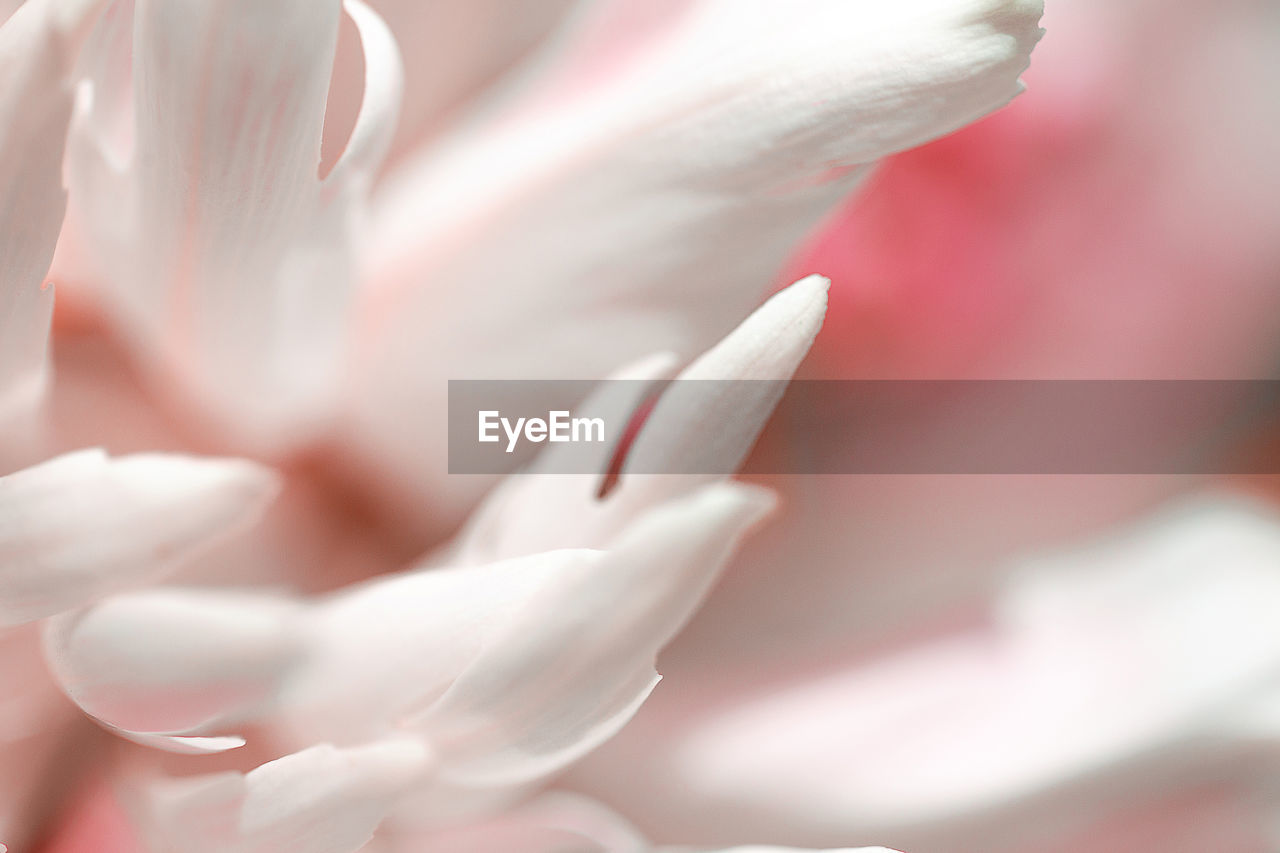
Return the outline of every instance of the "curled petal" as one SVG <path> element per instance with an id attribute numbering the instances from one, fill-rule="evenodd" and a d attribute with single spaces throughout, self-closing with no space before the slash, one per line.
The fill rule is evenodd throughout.
<path id="1" fill-rule="evenodd" d="M 0 9 L 0 418 L 27 408 L 44 391 L 45 355 L 53 301 L 53 289 L 44 283 L 62 225 L 66 203 L 62 182 L 62 160 L 72 108 L 71 72 L 84 32 L 101 5 L 97 0 L 35 0 L 15 9 Z"/>
<path id="2" fill-rule="evenodd" d="M 0 479 L 0 624 L 18 624 L 90 603 L 103 596 L 153 580 L 208 543 L 255 520 L 277 491 L 274 473 L 250 462 L 154 454 L 143 454 L 113 458 L 97 449 L 69 454 Z"/>
<path id="3" fill-rule="evenodd" d="M 130 740 L 175 752 L 213 752 L 242 746 L 244 740 L 235 736 L 204 736 L 211 731 L 247 719 L 274 700 L 282 680 L 300 655 L 295 631 L 296 605 L 286 601 L 233 593 L 159 589 L 119 596 L 52 622 L 46 633 L 46 654 L 54 674 L 68 696 L 86 712 Z"/>
<path id="4" fill-rule="evenodd" d="M 325 180 L 326 184 L 343 189 L 367 190 L 391 143 L 403 96 L 404 72 L 395 38 L 385 22 L 361 0 L 344 0 L 344 9 L 357 28 L 363 48 L 365 69 L 363 97 L 353 130 L 343 153 Z"/>

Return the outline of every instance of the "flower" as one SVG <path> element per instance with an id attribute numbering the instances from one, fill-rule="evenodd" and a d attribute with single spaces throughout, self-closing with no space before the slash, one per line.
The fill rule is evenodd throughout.
<path id="1" fill-rule="evenodd" d="M 1027 476 L 770 477 L 784 511 L 730 569 L 707 604 L 662 658 L 668 685 L 622 734 L 573 771 L 566 784 L 605 799 L 654 835 L 711 844 L 740 836 L 818 845 L 854 835 L 917 851 L 1256 850 L 1273 848 L 1272 742 L 1236 719 L 1266 706 L 1270 641 L 1248 600 L 1270 601 L 1270 510 L 1238 496 L 1242 483 L 1217 483 L 1210 495 L 1166 509 L 1171 493 L 1207 484 L 1170 476 Z M 1024 97 L 988 120 L 887 162 L 792 265 L 822 269 L 834 279 L 827 323 L 801 375 L 856 378 L 1207 379 L 1272 377 L 1275 371 L 1280 267 L 1275 231 L 1280 174 L 1269 162 L 1280 138 L 1274 10 L 1251 3 L 1082 2 L 1050 5 Z M 959 429 L 940 412 L 925 411 L 888 429 Z M 1182 435 L 1198 454 L 1229 440 L 1215 425 Z M 1054 575 L 1033 613 L 1024 594 L 1036 563 Z M 1213 551 L 1189 566 L 1171 554 L 1198 541 Z M 881 423 L 851 428 L 845 441 L 869 441 Z M 802 448 L 808 436 L 779 431 L 765 438 Z M 1188 673 L 1195 661 L 1219 671 L 1221 682 Z M 893 784 L 868 771 L 892 765 Z M 1274 477 L 1258 479 L 1274 501 Z"/>
<path id="2" fill-rule="evenodd" d="M 612 850 L 652 849 L 622 818 L 583 798 L 540 793 L 552 776 L 615 734 L 656 687 L 655 657 L 698 606 L 731 553 L 774 503 L 768 490 L 717 477 L 647 475 L 649 462 L 684 459 L 706 446 L 741 460 L 817 333 L 826 306 L 827 280 L 807 276 L 750 313 L 797 242 L 835 208 L 882 157 L 952 131 L 1012 99 L 1040 31 L 1035 0 L 918 0 L 890 8 L 832 0 L 617 0 L 575 7 L 548 1 L 490 45 L 491 2 L 452 8 L 460 64 L 418 47 L 421 7 L 403 3 L 353 0 L 28 0 L 7 13 L 0 34 L 0 375 L 14 473 L 0 481 L 0 614 L 24 640 L 6 648 L 6 664 L 29 674 L 19 691 L 33 730 L 14 732 L 15 798 L 0 830 L 19 847 L 50 833 L 38 816 L 71 807 L 67 832 L 76 832 L 75 793 L 44 781 L 65 774 L 56 746 L 89 729 L 66 713 L 51 683 L 116 739 L 91 772 L 125 799 L 133 831 L 154 850 L 504 849 L 570 840 Z M 611 447 L 593 476 L 560 477 L 538 467 L 495 484 L 444 474 L 444 378 L 662 378 L 687 361 L 678 378 L 746 379 L 694 411 L 661 397 L 628 447 Z M 341 557 L 312 547 L 338 518 L 360 542 Z M 645 402 L 605 391 L 586 405 L 627 418 Z M 46 275 L 62 293 L 51 379 L 46 350 L 53 296 Z M 368 504 L 357 513 L 313 496 L 329 488 Z M 451 541 L 425 555 L 433 534 L 476 512 Z M 457 103 L 484 88 L 481 107 L 458 116 Z M 415 553 L 408 571 L 389 573 L 402 547 Z M 181 773 L 157 763 L 161 752 L 179 753 Z M 30 638 L 42 631 L 44 664 L 33 661 Z M 218 753 L 236 769 L 205 772 Z M 76 450 L 87 436 L 113 452 Z M 621 478 L 603 490 L 617 451 Z"/>

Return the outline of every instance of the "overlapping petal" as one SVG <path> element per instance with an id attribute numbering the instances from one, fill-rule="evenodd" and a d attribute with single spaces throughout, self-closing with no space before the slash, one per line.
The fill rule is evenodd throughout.
<path id="1" fill-rule="evenodd" d="M 152 581 L 204 545 L 255 520 L 276 491 L 276 477 L 268 470 L 250 462 L 154 454 L 143 454 L 113 458 L 98 450 L 69 454 L 0 479 L 0 625 L 20 624 L 86 604 L 111 593 Z"/>
<path id="2" fill-rule="evenodd" d="M 518 617 L 493 638 L 432 706 L 414 722 L 432 733 L 448 761 L 448 778 L 476 787 L 523 782 L 558 770 L 608 738 L 629 720 L 659 680 L 654 668 L 657 654 L 694 611 L 740 539 L 773 506 L 767 492 L 733 484 L 716 485 L 643 515 L 596 563 L 581 563 L 539 590 Z"/>
<path id="3" fill-rule="evenodd" d="M 278 692 L 280 682 L 301 654 L 296 633 L 297 605 L 286 600 L 243 593 L 158 588 L 109 599 L 87 610 L 59 618 L 46 631 L 45 645 L 50 667 L 65 691 L 84 711 L 130 740 L 175 752 L 210 753 L 243 746 L 244 739 L 225 730 L 270 706 Z"/>
<path id="4" fill-rule="evenodd" d="M 483 815 L 491 791 L 501 798 L 560 769 L 606 740 L 629 720 L 657 682 L 656 655 L 687 620 L 742 537 L 773 505 L 767 490 L 714 478 L 624 474 L 622 485 L 600 500 L 594 495 L 600 477 L 577 477 L 559 502 L 542 501 L 538 491 L 556 478 L 530 474 L 531 487 L 505 489 L 488 518 L 511 512 L 563 515 L 561 532 L 579 529 L 578 542 L 549 542 L 527 537 L 484 550 L 472 533 L 446 553 L 458 562 L 377 579 L 310 603 L 192 590 L 162 590 L 118 596 L 58 622 L 49 633 L 49 657 L 67 693 L 89 713 L 137 741 L 177 751 L 216 751 L 244 743 L 231 729 L 256 724 L 277 744 L 302 751 L 319 742 L 354 747 L 391 736 L 414 734 L 433 753 L 429 792 L 456 794 Z M 786 380 L 810 346 L 825 310 L 825 280 L 807 280 L 772 299 L 728 338 L 693 364 L 684 375 Z M 712 420 L 740 419 L 729 443 L 736 460 L 746 451 L 777 398 L 744 381 L 740 390 L 710 400 Z M 654 414 L 661 435 L 647 444 L 656 452 L 678 452 L 707 432 L 708 423 L 689 419 L 687 408 L 660 405 Z M 209 801 L 212 812 L 236 812 L 238 781 Z"/>
<path id="5" fill-rule="evenodd" d="M 402 77 L 395 44 L 379 18 L 358 0 L 344 3 L 361 36 L 365 57 L 364 99 L 347 149 L 326 178 L 319 175 L 321 138 L 342 2 L 238 0 L 234 2 L 136 0 L 130 36 L 128 4 L 113 9 L 117 19 L 101 30 L 91 74 L 92 94 L 76 125 L 68 168 L 79 221 L 111 314 L 152 370 L 178 397 L 195 403 L 243 441 L 274 447 L 306 439 L 328 416 L 346 353 L 355 238 L 364 196 L 394 131 Z"/>
<path id="6" fill-rule="evenodd" d="M 371 296 L 357 430 L 372 457 L 396 461 L 389 474 L 443 488 L 443 435 L 423 414 L 434 411 L 450 378 L 594 378 L 657 349 L 687 356 L 722 336 L 761 297 L 802 235 L 853 188 L 869 162 L 949 131 L 1003 104 L 1019 90 L 1017 79 L 1039 34 L 1039 3 L 1025 0 L 941 0 L 891 5 L 817 0 L 797 4 L 704 2 L 602 4 L 601 19 L 586 17 L 577 50 L 529 88 L 524 108 L 484 126 L 465 130 L 421 162 L 390 177 L 379 208 L 378 287 Z M 592 67 L 597 38 L 611 43 L 624 32 L 636 40 L 612 65 Z"/>
<path id="7" fill-rule="evenodd" d="M 62 225 L 66 203 L 61 168 L 73 98 L 71 74 L 83 34 L 102 4 L 96 0 L 35 0 L 20 7 L 0 8 L 0 419 L 26 408 L 42 393 L 45 380 L 45 354 L 53 301 L 53 288 L 44 282 Z"/>
<path id="8" fill-rule="evenodd" d="M 150 849 L 156 853 L 354 853 L 365 845 L 400 793 L 430 768 L 430 755 L 419 742 L 407 738 L 382 741 L 342 750 L 324 744 L 267 763 L 245 774 L 231 773 L 171 781 L 151 789 L 145 807 Z"/>
<path id="9" fill-rule="evenodd" d="M 624 456 L 620 480 L 603 501 L 599 498 L 606 465 L 618 448 L 612 443 L 601 448 L 601 476 L 542 475 L 541 471 L 555 471 L 556 448 L 549 449 L 526 475 L 508 478 L 478 509 L 456 544 L 450 558 L 465 562 L 497 559 L 551 548 L 599 547 L 642 511 L 692 491 L 717 477 L 692 472 L 709 470 L 732 471 L 751 448 L 789 380 L 811 347 L 826 314 L 828 281 L 811 275 L 772 297 L 715 346 L 688 365 L 663 392 Z M 640 361 L 615 374 L 579 411 L 586 416 L 603 415 L 616 424 L 638 409 L 646 392 L 645 382 L 665 375 L 673 357 L 659 354 Z"/>

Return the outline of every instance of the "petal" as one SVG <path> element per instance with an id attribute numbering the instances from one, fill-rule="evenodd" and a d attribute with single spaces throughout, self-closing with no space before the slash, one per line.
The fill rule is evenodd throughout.
<path id="1" fill-rule="evenodd" d="M 684 479 L 694 482 L 707 480 L 706 472 L 721 473 L 735 471 L 745 458 L 816 337 L 825 316 L 829 280 L 812 275 L 774 296 L 723 340 L 689 366 L 659 400 L 627 456 L 623 470 L 622 493 L 636 488 L 628 475 L 686 473 L 705 475 Z M 646 488 L 670 489 L 670 477 L 648 478 Z"/>
<path id="2" fill-rule="evenodd" d="M 158 784 L 151 792 L 147 808 L 146 827 L 154 849 L 192 853 L 353 853 L 365 845 L 401 792 L 429 769 L 430 756 L 419 742 L 407 738 L 379 742 L 355 748 L 339 749 L 324 744 L 263 764 L 246 774 L 230 773 Z"/>
<path id="3" fill-rule="evenodd" d="M 1047 5 L 1048 38 L 1036 49 L 1025 94 L 992 118 L 886 163 L 862 195 L 833 218 L 792 268 L 821 270 L 833 279 L 831 311 L 805 370 L 810 379 L 1260 379 L 1275 376 L 1280 346 L 1280 171 L 1272 163 L 1280 144 L 1280 32 L 1272 8 L 1241 0 L 1213 5 L 1074 0 Z M 814 508 L 791 514 L 743 559 L 666 660 L 672 677 L 681 661 L 715 661 L 718 673 L 737 668 L 745 685 L 757 680 L 764 656 L 785 668 L 859 647 L 874 649 L 908 625 L 929 622 L 956 600 L 984 596 L 1000 582 L 1007 557 L 1090 534 L 1135 516 L 1189 485 L 1177 477 L 1136 476 L 1082 477 L 770 477 L 787 506 Z M 963 427 L 939 408 L 920 407 L 893 420 L 872 418 L 817 437 L 865 445 L 913 419 L 963 443 Z M 1235 452 L 1238 433 L 1209 423 L 1184 434 L 1186 452 L 1204 460 Z M 780 423 L 771 438 L 783 452 L 804 449 L 813 438 L 797 425 Z M 783 560 L 806 566 L 802 574 L 777 570 Z"/>
<path id="4" fill-rule="evenodd" d="M 725 482 L 712 485 L 642 516 L 606 551 L 567 550 L 535 554 L 489 564 L 419 571 L 374 581 L 319 605 L 303 630 L 309 660 L 288 682 L 272 719 L 280 736 L 297 742 L 336 741 L 375 737 L 392 727 L 412 727 L 431 739 L 441 762 L 440 780 L 469 788 L 516 785 L 552 772 L 598 744 L 628 720 L 656 683 L 654 656 L 688 617 L 744 532 L 772 507 L 766 491 Z"/>
<path id="5" fill-rule="evenodd" d="M 488 635 L 527 603 L 537 589 L 572 566 L 595 559 L 594 551 L 557 551 L 463 569 L 449 568 L 404 573 L 371 581 L 318 602 L 308 613 L 299 635 L 308 655 L 303 667 L 288 683 L 275 716 L 281 739 L 301 744 L 329 741 L 345 743 L 376 737 L 437 698 L 478 653 Z"/>
<path id="6" fill-rule="evenodd" d="M 768 491 L 724 482 L 669 503 L 641 517 L 598 559 L 566 564 L 562 572 L 534 590 L 528 603 L 489 638 L 476 657 L 415 723 L 430 733 L 442 759 L 442 778 L 475 787 L 518 784 L 558 770 L 613 735 L 635 712 L 659 680 L 653 668 L 657 654 L 691 615 L 745 531 L 773 507 Z"/>
<path id="7" fill-rule="evenodd" d="M 595 378 L 651 351 L 669 349 L 688 357 L 724 334 L 765 292 L 800 239 L 856 185 L 866 163 L 954 129 L 1009 101 L 1038 34 L 1039 3 L 1032 0 L 937 0 L 891 5 L 820 0 L 782 7 L 767 0 L 670 3 L 656 33 L 607 74 L 578 68 L 571 47 L 565 74 L 533 86 L 523 109 L 451 139 L 431 157 L 391 179 L 380 207 L 379 290 L 372 296 L 360 385 L 359 437 L 372 457 L 394 461 L 389 474 L 435 483 L 443 472 L 443 437 L 434 416 L 445 378 Z"/>
<path id="8" fill-rule="evenodd" d="M 599 475 L 565 475 L 558 466 L 562 448 L 550 447 L 540 453 L 527 471 L 505 478 L 485 499 L 442 558 L 450 564 L 482 563 L 562 547 L 602 547 L 631 517 L 610 512 L 612 501 L 600 501 L 600 492 L 610 464 L 624 438 L 620 436 L 601 444 L 596 459 Z M 633 418 L 653 389 L 653 382 L 669 375 L 676 362 L 673 353 L 659 353 L 614 372 L 575 412 L 582 417 L 601 417 L 608 423 L 624 423 Z M 574 447 L 574 461 L 586 465 L 591 460 Z"/>
<path id="9" fill-rule="evenodd" d="M 365 47 L 365 99 L 347 152 L 324 183 L 319 178 L 321 134 L 342 4 L 335 0 L 234 0 L 230 2 L 137 0 L 134 13 L 131 98 L 121 96 L 115 67 L 130 60 L 123 39 L 95 70 L 93 96 L 78 127 L 68 170 L 87 241 L 110 290 L 108 309 L 166 390 L 214 415 L 240 441 L 274 447 L 304 440 L 328 417 L 346 347 L 352 268 L 351 246 L 359 206 L 394 126 L 401 74 L 394 44 L 374 14 L 356 0 L 346 3 Z M 134 113 L 131 150 L 112 149 L 109 131 L 129 108 Z"/>
<path id="10" fill-rule="evenodd" d="M 750 448 L 818 333 L 826 309 L 827 280 L 813 275 L 776 294 L 717 345 L 694 361 L 666 388 L 626 454 L 621 482 L 603 500 L 598 497 L 605 466 L 601 465 L 601 477 L 573 476 L 556 472 L 555 447 L 541 457 L 530 472 L 510 477 L 487 499 L 461 537 L 452 558 L 465 563 L 492 560 L 554 548 L 603 546 L 645 510 L 689 492 L 734 470 Z M 625 422 L 625 412 L 636 408 L 647 381 L 665 373 L 670 360 L 659 355 L 616 373 L 578 414 L 605 415 L 609 422 Z M 645 475 L 654 471 L 675 473 Z"/>
<path id="11" fill-rule="evenodd" d="M 101 4 L 95 0 L 34 0 L 17 10 L 0 10 L 0 305 L 0 419 L 28 407 L 44 390 L 45 354 L 53 301 L 52 287 L 42 284 L 51 262 L 64 217 L 66 196 L 62 186 L 62 159 L 72 106 L 71 71 L 84 31 Z"/>
<path id="12" fill-rule="evenodd" d="M 228 735 L 208 737 L 204 734 L 246 720 L 274 701 L 282 680 L 301 656 L 296 631 L 297 604 L 284 600 L 241 593 L 157 589 L 118 596 L 52 622 L 46 633 L 45 646 L 50 668 L 68 696 L 83 710 L 122 736 L 146 745 L 178 752 L 215 752 L 242 746 L 242 738 Z"/>
<path id="13" fill-rule="evenodd" d="M 111 458 L 101 451 L 79 451 L 0 479 L 0 624 L 16 624 L 44 617 L 91 602 L 110 593 L 155 579 L 203 546 L 255 520 L 276 492 L 275 474 L 250 462 L 149 454 Z"/>
<path id="14" fill-rule="evenodd" d="M 394 36 L 386 23 L 361 0 L 344 0 L 344 9 L 356 27 L 363 49 L 365 71 L 361 106 L 344 151 L 325 180 L 326 184 L 350 191 L 353 187 L 362 192 L 367 190 L 392 141 L 392 133 L 397 125 L 404 87 L 404 70 Z"/>

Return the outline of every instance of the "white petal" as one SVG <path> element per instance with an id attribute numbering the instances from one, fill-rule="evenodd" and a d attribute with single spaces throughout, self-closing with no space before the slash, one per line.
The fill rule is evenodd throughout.
<path id="1" fill-rule="evenodd" d="M 232 773 L 171 782 L 153 790 L 148 806 L 147 829 L 153 847 L 165 853 L 279 853 L 353 853 L 363 847 L 403 790 L 430 769 L 430 756 L 421 743 L 407 738 L 383 741 L 345 750 L 322 744 L 268 763 L 245 774 Z"/>
<path id="2" fill-rule="evenodd" d="M 528 471 L 505 478 L 479 506 L 443 558 L 453 564 L 478 564 L 561 547 L 601 547 L 635 516 L 612 512 L 612 501 L 600 501 L 600 493 L 611 462 L 624 436 L 618 435 L 601 444 L 596 456 L 598 475 L 574 475 L 561 473 L 561 447 L 550 446 L 538 455 Z M 606 423 L 625 423 L 632 419 L 653 389 L 653 381 L 669 376 L 676 360 L 673 354 L 661 352 L 613 373 L 574 413 L 581 417 L 602 417 Z M 579 446 L 566 447 L 575 463 L 588 464 L 589 459 Z"/>
<path id="3" fill-rule="evenodd" d="M 554 473 L 540 477 L 538 471 L 556 471 L 554 447 L 527 472 L 510 477 L 488 497 L 463 535 L 453 557 L 463 562 L 499 559 L 553 548 L 602 547 L 645 510 L 732 472 L 748 452 L 820 328 L 826 310 L 827 280 L 813 275 L 776 294 L 719 343 L 688 366 L 664 392 L 627 453 L 620 482 L 602 501 L 598 496 L 605 465 L 599 477 Z M 625 422 L 625 412 L 636 408 L 646 380 L 665 374 L 669 360 L 655 356 L 613 375 L 617 387 L 607 384 L 576 415 L 604 414 L 610 423 Z M 653 475 L 653 471 L 676 472 Z"/>
<path id="4" fill-rule="evenodd" d="M 360 0 L 344 0 L 344 9 L 357 28 L 363 48 L 365 70 L 362 102 L 353 130 L 343 153 L 324 182 L 344 190 L 366 192 L 387 152 L 398 118 L 404 87 L 404 71 L 394 35 L 383 20 Z"/>
<path id="5" fill-rule="evenodd" d="M 381 210 L 381 290 L 370 300 L 369 354 L 360 378 L 362 436 L 372 457 L 395 461 L 393 475 L 430 482 L 444 473 L 442 438 L 434 414 L 446 378 L 593 378 L 656 349 L 692 355 L 728 331 L 764 293 L 802 237 L 854 187 L 866 163 L 959 127 L 1010 100 L 1039 32 L 1036 0 L 924 0 L 894 4 L 815 0 L 780 5 L 772 0 L 706 0 L 672 5 L 612 65 L 588 43 L 580 51 L 609 66 L 603 70 L 569 55 L 566 68 L 531 91 L 523 109 L 456 137 L 418 167 L 389 179 Z M 643 19 L 649 0 L 620 4 Z"/>
<path id="6" fill-rule="evenodd" d="M 110 458 L 101 451 L 79 451 L 0 479 L 0 624 L 15 624 L 44 617 L 91 602 L 110 593 L 153 580 L 208 543 L 255 520 L 275 493 L 278 484 L 273 473 L 250 462 L 152 454 Z"/>
<path id="7" fill-rule="evenodd" d="M 611 736 L 632 716 L 659 680 L 653 668 L 657 653 L 692 614 L 742 535 L 773 506 L 769 492 L 724 482 L 665 505 L 641 517 L 598 559 L 564 565 L 563 572 L 539 587 L 519 613 L 495 631 L 468 667 L 415 723 L 431 735 L 441 756 L 443 777 L 461 784 L 476 786 L 516 784 L 558 770 Z"/>
<path id="8" fill-rule="evenodd" d="M 319 177 L 320 143 L 341 7 L 339 0 L 230 0 L 137 0 L 134 14 L 132 98 L 120 95 L 117 65 L 131 61 L 123 41 L 94 68 L 95 89 L 75 132 L 68 173 L 92 254 L 111 291 L 108 306 L 157 378 L 211 413 L 242 440 L 271 446 L 304 440 L 328 416 L 345 352 L 352 271 L 351 241 L 364 191 L 394 129 L 400 74 L 394 43 L 374 15 L 356 0 L 346 4 L 366 47 L 366 97 L 348 153 L 325 183 Z M 114 151 L 106 139 L 128 109 L 133 111 L 132 150 Z"/>
<path id="9" fill-rule="evenodd" d="M 242 738 L 224 734 L 204 736 L 249 718 L 274 701 L 282 680 L 301 655 L 296 632 L 296 605 L 287 601 L 245 594 L 159 589 L 118 596 L 52 622 L 46 633 L 46 654 L 52 671 L 68 696 L 86 712 L 123 736 L 143 744 L 177 752 L 215 752 L 244 745 Z"/>
<path id="10" fill-rule="evenodd" d="M 288 682 L 272 719 L 281 738 L 344 742 L 375 737 L 393 727 L 410 727 L 431 739 L 441 761 L 441 781 L 470 788 L 517 785 L 558 769 L 614 733 L 634 712 L 657 681 L 652 664 L 657 653 L 693 611 L 738 540 L 772 505 L 767 492 L 726 482 L 713 485 L 643 516 L 605 551 L 552 551 L 490 564 L 414 572 L 372 582 L 322 603 L 309 618 L 304 635 L 309 661 Z"/>
<path id="11" fill-rule="evenodd" d="M 101 4 L 92 0 L 34 0 L 17 10 L 0 10 L 0 137 L 0 419 L 28 407 L 44 390 L 45 354 L 53 301 L 52 287 L 44 284 L 64 218 L 66 195 L 62 186 L 62 159 L 72 106 L 70 75 L 84 30 Z"/>
<path id="12" fill-rule="evenodd" d="M 49 661 L 67 692 L 89 713 L 143 743 L 187 751 L 227 748 L 240 744 L 221 730 L 238 723 L 265 722 L 284 741 L 358 743 L 397 730 L 415 730 L 438 752 L 443 782 L 454 786 L 505 787 L 530 781 L 560 768 L 606 739 L 629 719 L 657 682 L 653 659 L 695 609 L 741 536 L 773 505 L 767 492 L 735 483 L 711 484 L 642 515 L 603 551 L 557 551 L 483 565 L 416 572 L 373 581 L 302 611 L 287 603 L 226 594 L 162 590 L 118 596 L 55 623 L 48 636 Z"/>
<path id="13" fill-rule="evenodd" d="M 628 475 L 662 473 L 723 474 L 735 471 L 747 455 L 820 329 L 826 308 L 829 280 L 812 275 L 774 296 L 722 341 L 684 370 L 660 399 L 631 448 L 623 468 L 622 495 L 638 487 Z M 670 477 L 642 478 L 647 489 L 670 490 Z M 685 477 L 686 482 L 700 482 L 707 477 Z"/>
<path id="14" fill-rule="evenodd" d="M 559 551 L 462 569 L 447 568 L 413 572 L 378 579 L 319 602 L 308 616 L 301 636 L 309 655 L 305 667 L 289 682 L 279 710 L 281 736 L 303 743 L 330 741 L 343 743 L 376 737 L 434 701 L 480 651 L 490 633 L 509 620 L 535 595 L 535 590 L 576 565 L 596 559 L 596 553 L 585 551 Z"/>

